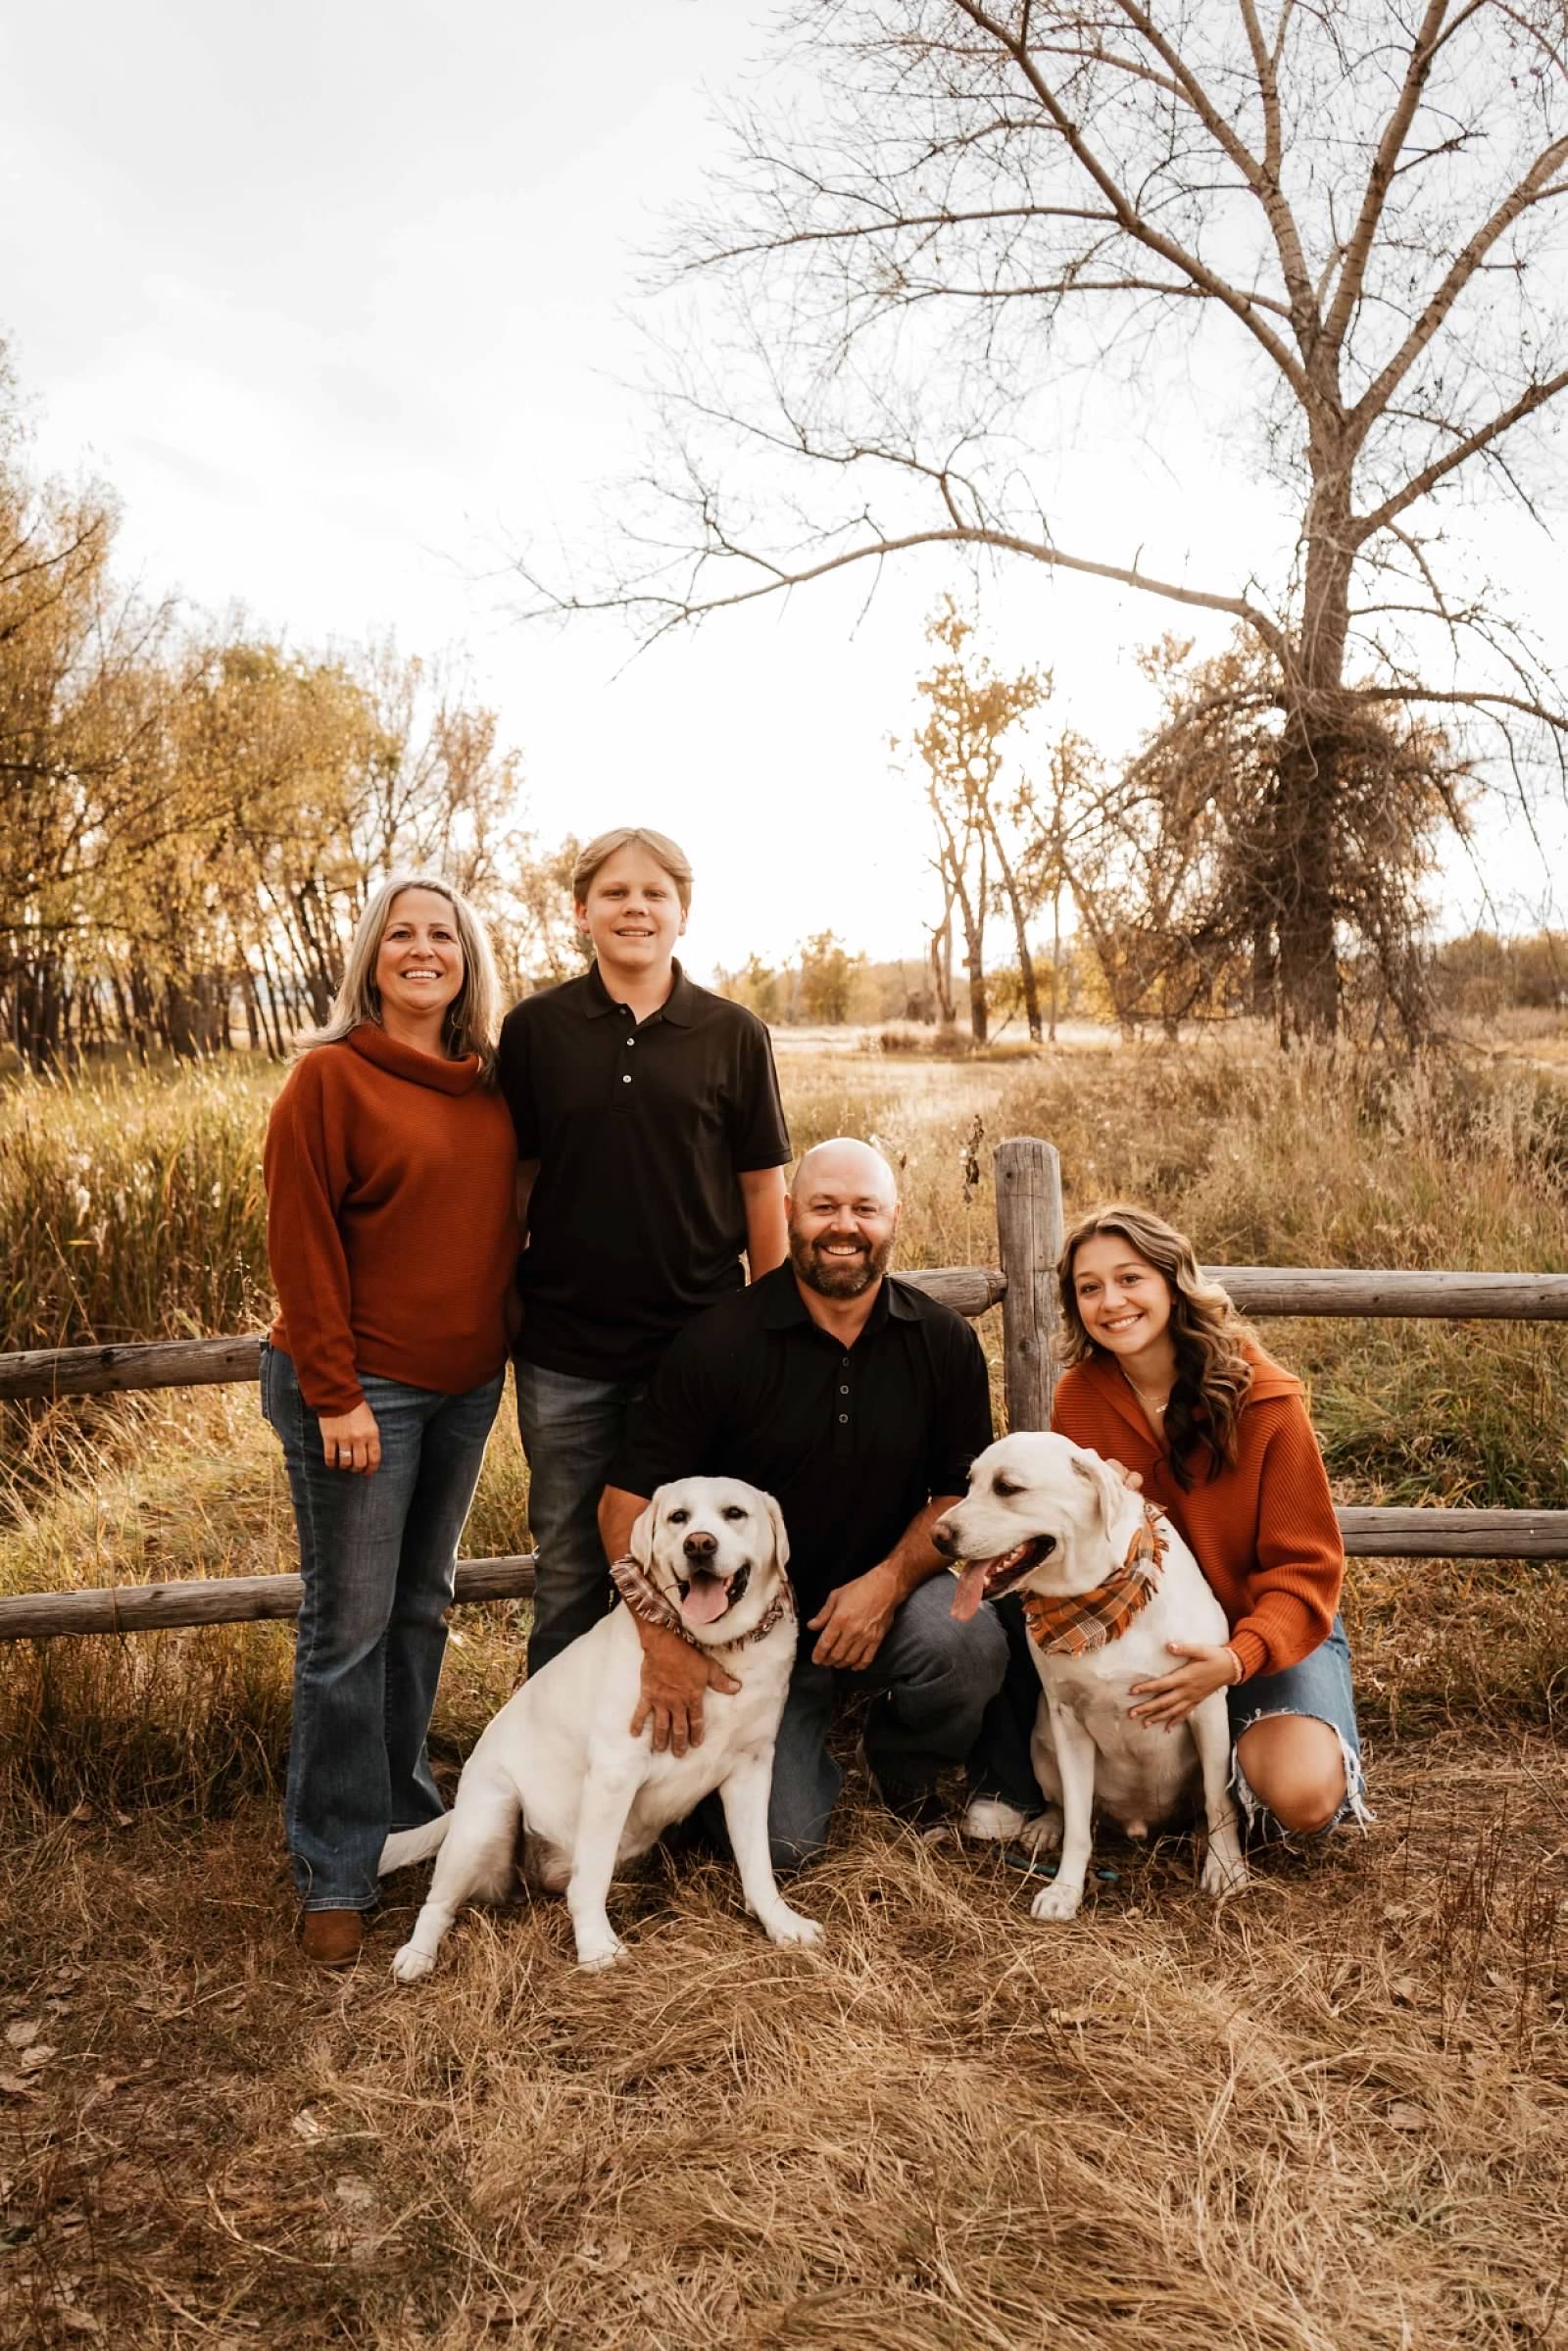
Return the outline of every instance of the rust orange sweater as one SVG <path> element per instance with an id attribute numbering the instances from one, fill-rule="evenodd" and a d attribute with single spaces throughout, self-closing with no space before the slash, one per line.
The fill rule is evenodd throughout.
<path id="1" fill-rule="evenodd" d="M 1141 1473 L 1145 1494 L 1168 1515 L 1196 1554 L 1227 1616 L 1246 1678 L 1298 1663 L 1323 1641 L 1332 1627 L 1344 1578 L 1344 1550 L 1322 1459 L 1305 1407 L 1301 1382 L 1250 1346 L 1254 1372 L 1252 1389 L 1240 1417 L 1238 1465 L 1210 1478 L 1195 1458 L 1191 1493 L 1182 1492 L 1120 1369 L 1099 1354 L 1065 1372 L 1056 1389 L 1052 1421 L 1054 1430 Z"/>
<path id="2" fill-rule="evenodd" d="M 362 1371 L 445 1394 L 461 1394 L 490 1379 L 506 1361 L 509 1343 L 507 1301 L 520 1244 L 514 1202 L 516 1149 L 511 1117 L 499 1095 L 480 1083 L 477 1056 L 446 1061 L 403 1045 L 376 1026 L 363 1025 L 345 1041 L 312 1050 L 296 1064 L 273 1104 L 265 1149 L 270 1262 L 280 1308 L 270 1341 L 291 1356 L 306 1403 L 318 1414 L 345 1414 L 363 1400 Z"/>

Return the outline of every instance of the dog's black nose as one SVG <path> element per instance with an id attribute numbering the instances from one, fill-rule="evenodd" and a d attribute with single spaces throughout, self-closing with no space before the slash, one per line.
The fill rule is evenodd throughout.
<path id="1" fill-rule="evenodd" d="M 945 1557 L 951 1558 L 958 1555 L 958 1545 L 948 1522 L 944 1519 L 935 1523 L 930 1531 L 930 1539 L 934 1547 Z"/>
<path id="2" fill-rule="evenodd" d="M 686 1557 L 694 1561 L 707 1561 L 712 1558 L 717 1549 L 716 1538 L 710 1534 L 695 1530 L 684 1538 L 683 1550 Z"/>

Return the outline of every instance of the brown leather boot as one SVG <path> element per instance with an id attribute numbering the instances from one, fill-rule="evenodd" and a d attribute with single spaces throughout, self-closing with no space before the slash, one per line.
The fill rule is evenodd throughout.
<path id="1" fill-rule="evenodd" d="M 355 1909 L 308 1911 L 305 1916 L 300 1940 L 301 1953 L 314 1964 L 330 1969 L 349 1967 L 358 1959 L 364 1939 L 365 1924 L 363 1914 Z"/>

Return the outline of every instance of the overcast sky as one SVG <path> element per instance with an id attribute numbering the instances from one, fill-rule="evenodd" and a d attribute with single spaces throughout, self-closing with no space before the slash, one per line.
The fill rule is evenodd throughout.
<path id="1" fill-rule="evenodd" d="M 829 927 L 877 955 L 916 952 L 928 890 L 917 790 L 890 759 L 886 738 L 909 731 L 924 617 L 964 577 L 935 556 L 890 571 L 863 614 L 864 580 L 708 627 L 624 665 L 632 644 L 613 624 L 552 632 L 517 626 L 505 548 L 588 546 L 604 487 L 634 465 L 649 423 L 637 390 L 636 256 L 724 151 L 712 101 L 758 65 L 767 12 L 743 0 L 638 0 L 590 11 L 395 0 L 276 0 L 268 9 L 78 0 L 69 9 L 11 11 L 0 30 L 0 324 L 33 406 L 37 453 L 57 470 L 99 469 L 125 504 L 121 567 L 218 611 L 235 603 L 299 646 L 394 630 L 406 650 L 460 649 L 524 757 L 531 820 L 547 839 L 643 819 L 680 836 L 699 869 L 692 966 L 784 954 L 805 932 Z M 1128 656 L 1179 617 L 1155 602 L 1013 565 L 985 587 L 984 633 L 999 661 L 1052 665 L 1058 685 L 1047 731 L 1069 721 L 1113 750 L 1143 710 Z M 1124 451 L 1087 451 L 1082 487 L 1118 558 L 1227 585 L 1258 517 L 1253 496 L 1198 454 L 1180 483 L 1129 476 Z M 1512 521 L 1487 538 L 1487 563 L 1518 585 L 1525 615 L 1565 641 L 1549 548 Z M 1544 903 L 1543 857 L 1523 830 L 1489 819 L 1483 842 L 1492 889 L 1523 920 Z M 1456 862 L 1446 901 L 1451 919 L 1475 911 L 1475 880 Z"/>

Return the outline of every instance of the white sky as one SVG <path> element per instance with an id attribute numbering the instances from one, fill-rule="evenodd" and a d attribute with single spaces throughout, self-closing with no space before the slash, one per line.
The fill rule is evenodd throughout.
<path id="1" fill-rule="evenodd" d="M 101 470 L 124 501 L 121 568 L 217 611 L 235 603 L 300 646 L 395 630 L 406 650 L 460 649 L 524 757 L 531 820 L 546 839 L 640 819 L 682 838 L 698 868 L 692 967 L 779 955 L 825 926 L 876 955 L 917 953 L 928 890 L 917 790 L 891 768 L 886 740 L 909 729 L 926 614 L 962 576 L 934 555 L 889 572 L 865 617 L 863 577 L 665 642 L 618 675 L 631 644 L 612 622 L 554 632 L 516 626 L 504 546 L 589 546 L 602 488 L 635 464 L 647 428 L 629 306 L 641 248 L 723 151 L 710 103 L 758 61 L 766 12 L 749 0 L 627 0 L 590 11 L 415 0 L 277 0 L 266 9 L 75 0 L 72 8 L 13 10 L 0 27 L 0 322 L 34 409 L 37 456 L 59 471 Z M 1049 730 L 1070 721 L 1110 750 L 1140 711 L 1131 649 L 1190 620 L 1170 606 L 1014 564 L 986 587 L 984 636 L 1000 664 L 1040 661 L 1057 673 Z M 1081 473 L 1101 551 L 1223 587 L 1242 576 L 1237 551 L 1267 523 L 1246 484 L 1195 461 L 1177 485 L 1090 445 Z M 1484 532 L 1489 569 L 1516 582 L 1515 610 L 1562 635 L 1550 549 L 1526 524 Z M 1520 922 L 1539 918 L 1551 878 L 1527 832 L 1489 819 L 1483 849 L 1494 898 Z M 1480 894 L 1461 864 L 1447 896 L 1450 920 L 1470 919 Z M 1545 818 L 1548 868 L 1563 840 L 1556 811 Z"/>

